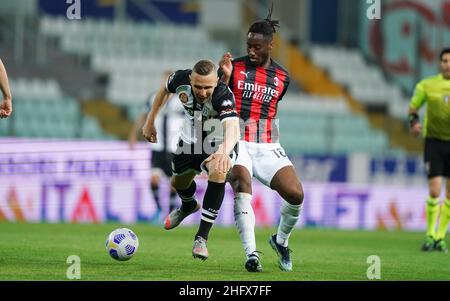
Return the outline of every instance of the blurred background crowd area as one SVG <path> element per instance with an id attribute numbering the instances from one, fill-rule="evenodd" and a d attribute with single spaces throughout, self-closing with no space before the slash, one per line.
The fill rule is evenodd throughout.
<path id="1" fill-rule="evenodd" d="M 2 1 L 0 8 L 0 55 L 6 66 L 13 96 L 14 112 L 11 118 L 0 121 L 0 136 L 106 140 L 125 140 L 134 120 L 145 108 L 144 103 L 151 92 L 158 89 L 163 71 L 190 68 L 198 59 L 207 58 L 217 63 L 224 52 L 230 51 L 236 57 L 244 55 L 246 31 L 252 22 L 265 17 L 271 4 L 269 0 L 103 0 L 79 1 L 79 15 L 74 14 L 78 1 L 52 0 Z M 281 27 L 276 35 L 274 57 L 289 70 L 292 80 L 288 93 L 279 107 L 281 142 L 289 154 L 344 155 L 357 152 L 380 156 L 404 156 L 421 154 L 423 141 L 409 136 L 406 121 L 408 106 L 415 85 L 421 78 L 437 73 L 438 53 L 450 39 L 450 2 L 438 0 L 423 1 L 381 1 L 381 19 L 369 19 L 371 7 L 365 0 L 274 0 L 274 18 L 280 20 Z"/>

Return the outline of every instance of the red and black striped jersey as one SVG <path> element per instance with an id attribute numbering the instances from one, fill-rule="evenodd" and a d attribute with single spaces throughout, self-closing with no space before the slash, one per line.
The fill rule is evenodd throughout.
<path id="1" fill-rule="evenodd" d="M 243 127 L 241 123 L 241 139 L 249 142 L 266 143 L 273 143 L 278 142 L 279 133 L 276 118 L 278 102 L 280 101 L 286 92 L 290 82 L 289 74 L 287 70 L 272 59 L 269 67 L 265 68 L 257 66 L 253 66 L 247 55 L 233 60 L 233 71 L 228 85 L 235 95 L 236 108 L 240 118 L 244 123 Z"/>

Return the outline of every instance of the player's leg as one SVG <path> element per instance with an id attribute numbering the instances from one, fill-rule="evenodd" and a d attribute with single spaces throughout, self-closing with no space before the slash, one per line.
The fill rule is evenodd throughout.
<path id="1" fill-rule="evenodd" d="M 219 158 L 214 158 L 207 162 L 206 159 L 210 157 L 207 153 L 202 153 L 203 158 L 199 165 L 201 170 L 206 171 L 208 175 L 208 185 L 204 196 L 202 210 L 202 215 L 198 231 L 195 236 L 194 245 L 192 253 L 195 258 L 199 258 L 204 260 L 208 258 L 208 253 L 206 243 L 211 229 L 217 216 L 224 198 L 225 184 L 228 172 L 221 172 L 217 166 Z M 236 160 L 238 146 L 236 146 L 230 156 L 231 168 Z"/>
<path id="2" fill-rule="evenodd" d="M 178 205 L 178 199 L 176 190 L 172 187 L 170 188 L 169 199 L 169 212 L 173 211 Z"/>
<path id="3" fill-rule="evenodd" d="M 427 227 L 426 232 L 426 236 L 422 245 L 422 251 L 429 251 L 433 250 L 436 238 L 436 223 L 438 219 L 439 214 L 440 202 L 440 195 L 442 184 L 442 177 L 433 177 L 428 180 L 429 196 L 426 201 L 426 223 Z"/>
<path id="4" fill-rule="evenodd" d="M 426 201 L 426 224 L 427 226 L 425 238 L 421 248 L 424 251 L 430 251 L 434 248 L 436 236 L 436 225 L 439 214 L 440 202 L 439 196 L 440 197 L 442 185 L 442 178 L 444 163 L 440 151 L 440 145 L 434 140 L 426 139 L 425 144 L 424 157 L 425 165 L 427 169 L 429 195 Z"/>
<path id="5" fill-rule="evenodd" d="M 164 166 L 162 170 L 167 178 L 171 179 L 173 175 L 171 164 L 174 158 L 174 154 L 170 152 L 166 152 L 165 155 Z M 178 205 L 179 201 L 178 202 L 177 192 L 175 188 L 171 185 L 170 187 L 169 198 L 169 213 L 173 211 Z"/>
<path id="6" fill-rule="evenodd" d="M 239 141 L 239 154 L 235 164 L 229 176 L 229 180 L 234 192 L 234 211 L 235 223 L 246 254 L 246 258 L 245 268 L 250 272 L 258 272 L 262 271 L 262 266 L 260 262 L 259 252 L 256 250 L 255 227 L 255 215 L 251 204 L 252 198 L 252 162 L 246 148 L 245 142 Z"/>
<path id="7" fill-rule="evenodd" d="M 161 177 L 160 173 L 158 169 L 154 169 L 153 168 L 152 173 L 150 180 L 150 185 L 152 193 L 155 203 L 157 207 L 157 210 L 153 217 L 152 216 L 150 220 L 154 222 L 159 220 L 159 217 L 162 211 L 162 208 L 160 200 L 160 187 Z"/>
<path id="8" fill-rule="evenodd" d="M 176 190 L 179 196 L 182 201 L 181 207 L 174 210 L 169 213 L 164 222 L 164 226 L 167 231 L 176 227 L 189 215 L 194 213 L 200 209 L 200 204 L 195 200 L 194 196 L 196 189 L 196 184 L 194 180 L 193 180 L 196 175 L 196 171 L 192 170 L 187 172 L 180 175 L 174 175 L 171 180 L 172 187 Z"/>
<path id="9" fill-rule="evenodd" d="M 200 171 L 199 166 L 196 166 L 196 155 L 190 154 L 178 153 L 173 157 L 172 168 L 173 175 L 171 181 L 171 185 L 177 192 L 182 202 L 181 207 L 174 210 L 167 216 L 164 223 L 167 230 L 172 229 L 179 225 L 184 218 L 193 213 L 199 210 L 200 206 L 194 197 L 196 190 L 196 185 L 194 178 Z"/>
<path id="10" fill-rule="evenodd" d="M 195 258 L 199 258 L 205 261 L 208 257 L 208 251 L 206 245 L 210 231 L 219 212 L 224 197 L 225 187 L 226 173 L 220 173 L 215 167 L 217 163 L 216 158 L 204 164 L 208 172 L 208 185 L 204 196 L 201 214 L 201 219 L 198 231 L 195 236 L 193 249 L 192 253 Z"/>
<path id="11" fill-rule="evenodd" d="M 285 166 L 276 173 L 271 182 L 271 188 L 279 193 L 283 200 L 280 210 L 280 219 L 277 231 L 277 233 L 271 237 L 270 242 L 275 251 L 277 251 L 281 260 L 279 263 L 282 270 L 287 271 L 292 271 L 292 262 L 289 255 L 288 240 L 295 226 L 299 219 L 304 197 L 303 189 L 293 166 Z"/>
<path id="12" fill-rule="evenodd" d="M 263 183 L 272 189 L 278 192 L 283 199 L 280 210 L 280 220 L 277 233 L 270 237 L 269 242 L 279 257 L 279 267 L 284 271 L 292 271 L 292 262 L 290 258 L 290 251 L 288 247 L 288 240 L 299 218 L 303 201 L 303 189 L 292 164 L 279 143 L 272 144 L 261 144 L 257 146 L 259 152 L 263 154 L 257 158 L 253 158 L 253 167 L 256 177 Z"/>
<path id="13" fill-rule="evenodd" d="M 446 183 L 446 197 L 441 207 L 440 214 L 438 230 L 436 236 L 436 240 L 434 248 L 439 251 L 446 252 L 447 254 L 448 250 L 447 245 L 445 240 L 448 227 L 450 220 L 450 178 L 447 178 Z"/>
<path id="14" fill-rule="evenodd" d="M 161 172 L 161 167 L 163 163 L 163 157 L 161 156 L 161 152 L 157 151 L 151 151 L 151 170 L 152 174 L 150 180 L 150 187 L 157 210 L 153 216 L 149 219 L 153 222 L 157 222 L 162 211 L 162 208 L 160 200 L 160 190 Z"/>

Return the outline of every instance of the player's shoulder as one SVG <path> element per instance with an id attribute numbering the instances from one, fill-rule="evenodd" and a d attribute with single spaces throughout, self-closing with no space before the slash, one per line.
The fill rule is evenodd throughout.
<path id="1" fill-rule="evenodd" d="M 289 73 L 286 67 L 285 67 L 281 64 L 275 60 L 273 58 L 272 60 L 272 64 L 271 64 L 273 68 L 275 68 L 279 70 L 287 75 L 289 75 Z"/>
<path id="2" fill-rule="evenodd" d="M 172 85 L 175 87 L 182 85 L 185 85 L 190 83 L 190 81 L 189 77 L 192 71 L 191 69 L 185 69 L 183 70 L 178 70 L 171 74 L 168 79 L 167 81 L 168 85 Z"/>
<path id="3" fill-rule="evenodd" d="M 218 84 L 214 90 L 212 98 L 213 100 L 217 99 L 221 99 L 226 98 L 231 96 L 229 95 L 233 95 L 232 91 L 229 89 L 228 85 L 221 81 L 219 81 Z"/>
<path id="4" fill-rule="evenodd" d="M 430 76 L 423 79 L 417 84 L 419 85 L 423 85 L 432 84 L 438 82 L 443 80 L 441 79 L 443 79 L 441 74 L 437 74 L 437 75 Z"/>

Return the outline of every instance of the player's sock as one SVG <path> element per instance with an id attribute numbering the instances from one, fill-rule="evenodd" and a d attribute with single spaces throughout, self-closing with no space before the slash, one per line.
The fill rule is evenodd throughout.
<path id="1" fill-rule="evenodd" d="M 426 214 L 427 230 L 426 235 L 434 238 L 436 233 L 435 229 L 437 220 L 439 213 L 439 198 L 433 198 L 429 196 L 426 202 Z"/>
<path id="2" fill-rule="evenodd" d="M 199 229 L 195 237 L 200 236 L 206 240 L 208 239 L 208 235 L 213 224 L 217 216 L 223 200 L 225 188 L 225 183 L 219 183 L 208 181 L 208 184 L 203 201 L 201 222 L 200 223 Z"/>
<path id="3" fill-rule="evenodd" d="M 191 185 L 186 189 L 183 190 L 177 189 L 177 192 L 180 197 L 182 202 L 180 210 L 186 213 L 193 210 L 196 206 L 196 202 L 194 198 L 194 195 L 196 191 L 196 185 L 195 181 L 192 181 Z"/>
<path id="4" fill-rule="evenodd" d="M 276 241 L 280 246 L 287 247 L 288 245 L 288 240 L 291 233 L 295 225 L 299 219 L 299 216 L 301 211 L 302 205 L 293 205 L 283 200 L 281 207 L 281 217 L 277 232 Z"/>
<path id="5" fill-rule="evenodd" d="M 160 197 L 159 194 L 159 185 L 151 185 L 152 195 L 153 193 L 154 200 L 156 204 L 158 211 L 161 211 Z"/>
<path id="6" fill-rule="evenodd" d="M 440 211 L 440 218 L 438 229 L 436 236 L 436 240 L 443 239 L 445 239 L 446 234 L 448 227 L 448 226 L 450 219 L 450 201 L 449 199 L 445 199 Z"/>
<path id="7" fill-rule="evenodd" d="M 177 195 L 176 191 L 172 190 L 170 191 L 169 202 L 169 212 L 170 212 L 177 207 Z"/>
<path id="8" fill-rule="evenodd" d="M 256 251 L 255 229 L 255 217 L 253 209 L 251 205 L 252 195 L 247 193 L 237 193 L 235 197 L 234 207 L 234 211 L 235 223 L 239 232 L 240 238 L 247 256 L 251 254 Z"/>

